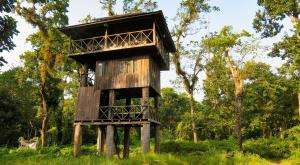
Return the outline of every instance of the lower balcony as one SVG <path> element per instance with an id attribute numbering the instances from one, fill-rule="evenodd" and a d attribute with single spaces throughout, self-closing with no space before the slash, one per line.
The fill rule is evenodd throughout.
<path id="1" fill-rule="evenodd" d="M 127 124 L 136 124 L 151 123 L 160 124 L 157 111 L 152 107 L 148 105 L 131 105 L 129 106 L 101 106 L 99 107 L 99 111 L 98 118 L 93 120 L 75 120 L 75 123 L 79 122 L 83 124 L 90 124 L 101 125 L 114 124 L 118 125 L 119 123 L 120 125 Z"/>

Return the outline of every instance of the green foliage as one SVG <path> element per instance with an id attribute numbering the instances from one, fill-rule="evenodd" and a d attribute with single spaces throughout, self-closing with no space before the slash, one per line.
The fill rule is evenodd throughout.
<path id="1" fill-rule="evenodd" d="M 235 144 L 232 142 L 227 141 L 219 142 L 206 141 L 201 144 L 194 145 L 194 143 L 181 141 L 170 141 L 166 142 L 163 142 L 164 149 L 173 154 L 175 149 L 179 149 L 176 155 L 163 153 L 158 155 L 152 153 L 144 155 L 137 152 L 132 152 L 129 160 L 120 160 L 115 157 L 112 159 L 108 160 L 103 156 L 97 156 L 95 146 L 82 146 L 82 155 L 77 158 L 73 157 L 72 146 L 63 146 L 61 147 L 53 146 L 45 148 L 40 148 L 36 150 L 26 149 L 20 149 L 0 148 L 0 161 L 5 164 L 77 164 L 108 164 L 113 165 L 147 164 L 159 164 L 163 165 L 168 164 L 172 165 L 193 164 L 207 164 L 211 165 L 218 164 L 272 164 L 256 155 L 250 154 L 249 153 L 245 154 L 237 151 L 230 157 L 227 156 L 228 152 L 232 149 L 229 143 Z M 140 148 L 131 147 L 131 151 L 140 150 L 142 149 Z"/>
<path id="2" fill-rule="evenodd" d="M 247 140 L 244 144 L 244 150 L 248 152 L 257 154 L 265 158 L 274 159 L 278 159 L 287 158 L 290 154 L 290 147 L 288 142 L 284 140 L 276 138 L 270 138 L 266 139 L 260 138 L 261 139 L 253 140 Z"/>
<path id="3" fill-rule="evenodd" d="M 292 19 L 293 24 L 296 25 L 296 21 L 300 21 L 295 19 L 299 18 L 298 17 L 300 12 L 299 0 L 275 0 L 277 1 L 271 0 L 258 0 L 258 5 L 262 7 L 263 7 L 263 9 L 258 11 L 255 18 L 253 22 L 253 25 L 257 32 L 261 32 L 263 37 L 272 37 L 278 34 L 282 30 L 283 26 L 282 20 L 287 17 L 294 17 L 295 21 L 294 23 Z"/>
<path id="4" fill-rule="evenodd" d="M 16 26 L 16 20 L 12 17 L 8 15 L 4 14 L 12 12 L 14 5 L 15 0 L 4 0 L 6 1 L 1 1 L 0 6 L 0 10 L 1 14 L 0 19 L 0 52 L 12 50 L 15 46 L 15 45 L 12 40 L 14 35 L 16 35 L 19 33 Z M 5 64 L 3 63 L 7 63 L 1 55 L 0 57 L 0 68 Z"/>
<path id="5" fill-rule="evenodd" d="M 157 4 L 156 0 L 123 0 L 123 12 L 126 13 L 133 13 L 148 12 L 155 11 L 153 10 L 157 9 Z"/>
<path id="6" fill-rule="evenodd" d="M 151 12 L 152 11 L 154 11 L 157 7 L 157 2 L 154 0 L 123 0 L 123 13 L 127 14 L 130 13 Z M 119 1 L 115 0 L 99 0 L 100 3 L 103 10 L 107 11 L 108 16 L 110 16 L 117 15 L 117 14 L 114 9 L 114 7 L 117 3 Z"/>
<path id="7" fill-rule="evenodd" d="M 35 129 L 34 127 L 36 123 L 35 115 L 37 108 L 35 107 L 35 103 L 38 99 L 36 95 L 37 94 L 36 87 L 30 82 L 25 81 L 19 83 L 17 75 L 18 71 L 20 71 L 20 68 L 14 68 L 14 69 L 4 72 L 0 75 L 0 121 L 2 124 L 0 125 L 2 132 L 0 136 L 0 145 L 17 145 L 18 138 L 21 136 L 28 138 L 34 134 Z"/>
<path id="8" fill-rule="evenodd" d="M 202 154 L 206 152 L 213 151 L 222 151 L 226 152 L 239 150 L 233 138 L 231 138 L 227 140 L 209 140 L 201 141 L 197 143 L 196 144 L 190 141 L 184 141 L 180 140 L 172 141 L 173 140 L 163 141 L 161 144 L 161 152 L 164 153 L 169 153 L 182 155 L 189 154 Z"/>
<path id="9" fill-rule="evenodd" d="M 300 135 L 300 131 L 299 126 L 296 126 L 286 131 L 285 132 L 284 138 L 272 137 L 267 139 L 263 138 L 260 138 L 255 140 L 251 139 L 252 140 L 247 140 L 244 144 L 244 150 L 248 152 L 257 154 L 265 158 L 274 159 L 278 159 L 289 158 L 293 159 L 299 155 L 300 142 L 299 139 Z"/>

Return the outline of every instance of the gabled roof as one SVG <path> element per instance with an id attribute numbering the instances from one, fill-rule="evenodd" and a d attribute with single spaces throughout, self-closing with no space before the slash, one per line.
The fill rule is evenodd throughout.
<path id="1" fill-rule="evenodd" d="M 132 22 L 136 20 L 143 20 L 143 19 L 147 20 L 151 19 L 156 21 L 160 32 L 162 33 L 162 39 L 168 52 L 175 52 L 175 46 L 171 36 L 165 19 L 163 14 L 161 10 L 160 11 L 143 13 L 126 14 L 113 16 L 94 19 L 93 22 L 86 23 L 75 25 L 60 28 L 59 30 L 68 36 L 73 39 L 78 39 L 82 38 L 82 36 L 88 33 L 91 33 L 91 29 L 98 29 L 98 30 L 102 29 L 104 30 L 108 25 L 113 24 L 120 23 L 124 23 L 124 24 Z"/>

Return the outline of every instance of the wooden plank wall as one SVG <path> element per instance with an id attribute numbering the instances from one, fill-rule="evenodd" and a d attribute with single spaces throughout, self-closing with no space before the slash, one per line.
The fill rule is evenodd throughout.
<path id="1" fill-rule="evenodd" d="M 96 75 L 95 73 L 96 81 L 96 85 L 97 89 L 103 89 L 101 90 L 110 89 L 135 88 L 138 87 L 146 87 L 150 85 L 149 80 L 150 79 L 149 72 L 149 56 L 137 56 L 139 57 L 134 57 L 123 59 L 119 59 L 103 61 L 98 61 L 96 65 Z M 133 64 L 135 68 L 134 67 L 135 72 L 126 73 L 122 73 L 119 68 L 122 62 L 127 61 L 129 62 L 134 61 Z M 99 76 L 99 67 L 98 63 L 100 62 L 106 62 L 107 66 L 107 70 L 104 76 Z"/>
<path id="2" fill-rule="evenodd" d="M 158 65 L 153 58 L 150 58 L 150 70 L 149 68 L 150 72 L 150 86 L 158 93 L 160 93 L 160 69 Z"/>
<path id="3" fill-rule="evenodd" d="M 75 120 L 75 121 L 84 120 L 93 120 L 98 119 L 99 113 L 98 106 L 99 108 L 100 102 L 100 90 L 94 90 L 94 87 L 80 87 L 79 96 L 78 94 L 77 109 L 74 116 Z"/>

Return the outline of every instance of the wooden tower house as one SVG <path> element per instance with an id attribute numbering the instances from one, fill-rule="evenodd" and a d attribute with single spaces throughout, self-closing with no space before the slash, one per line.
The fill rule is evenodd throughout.
<path id="1" fill-rule="evenodd" d="M 98 153 L 104 154 L 104 145 L 106 145 L 105 153 L 107 158 L 111 158 L 116 151 L 114 137 L 116 134 L 116 128 L 124 129 L 124 143 L 123 158 L 129 158 L 129 132 L 131 127 L 141 127 L 141 138 L 142 152 L 147 153 L 150 149 L 150 127 L 153 127 L 155 131 L 155 152 L 159 152 L 160 134 L 160 126 L 158 108 L 158 103 L 160 95 L 160 71 L 169 70 L 169 53 L 175 52 L 175 47 L 169 31 L 164 17 L 162 11 L 155 12 L 120 15 L 96 19 L 93 22 L 60 28 L 60 31 L 67 35 L 70 39 L 69 52 L 69 57 L 83 65 L 83 71 L 81 75 L 80 88 L 78 96 L 77 108 L 74 117 L 74 123 L 75 127 L 74 136 L 74 156 L 79 155 L 82 141 L 82 125 L 92 125 L 97 126 L 98 133 L 97 144 Z M 149 99 L 153 99 L 154 104 L 150 104 Z"/>

